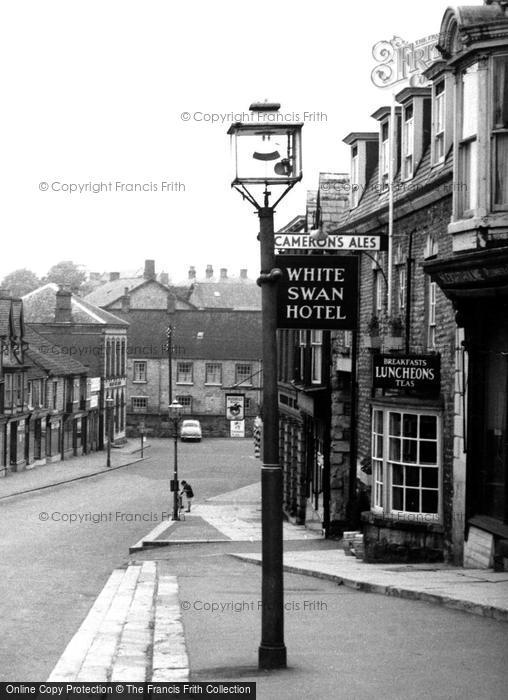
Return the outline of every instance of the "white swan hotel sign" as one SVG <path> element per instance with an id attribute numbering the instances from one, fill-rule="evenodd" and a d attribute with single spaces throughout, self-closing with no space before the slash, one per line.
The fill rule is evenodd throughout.
<path id="1" fill-rule="evenodd" d="M 315 255 L 277 255 L 276 264 L 283 274 L 278 284 L 278 328 L 309 329 L 337 329 L 352 330 L 357 327 L 358 289 L 358 256 Z"/>

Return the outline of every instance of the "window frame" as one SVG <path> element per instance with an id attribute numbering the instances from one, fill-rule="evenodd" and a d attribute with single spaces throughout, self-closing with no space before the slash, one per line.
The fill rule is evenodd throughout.
<path id="1" fill-rule="evenodd" d="M 372 404 L 371 429 L 372 497 L 371 511 L 380 515 L 385 514 L 389 517 L 405 521 L 414 521 L 432 523 L 442 523 L 443 489 L 442 479 L 443 469 L 442 440 L 443 436 L 442 413 L 439 409 L 419 408 L 411 406 Z M 394 507 L 394 488 L 403 490 L 404 499 L 407 495 L 407 489 L 418 490 L 420 508 L 424 491 L 437 492 L 437 508 L 435 512 L 420 510 L 405 510 Z M 420 430 L 421 426 L 421 417 L 435 417 L 436 438 L 422 438 Z M 436 455 L 435 464 L 422 461 L 420 455 L 422 443 L 435 443 Z M 417 437 L 410 437 L 403 434 L 404 415 L 417 416 Z M 403 458 L 403 445 L 405 441 L 416 442 L 417 458 L 414 462 Z M 423 486 L 423 469 L 437 469 L 437 487 Z M 420 469 L 418 486 L 406 483 L 409 469 Z M 400 434 L 392 434 L 390 424 L 391 414 L 398 414 L 400 418 Z M 393 459 L 390 455 L 391 440 L 400 440 L 400 452 L 399 459 Z M 400 467 L 403 475 L 403 484 L 394 483 L 394 466 Z M 377 414 L 382 416 L 380 433 Z"/>
<path id="2" fill-rule="evenodd" d="M 148 406 L 148 397 L 146 396 L 131 396 L 131 409 L 133 412 L 147 410 Z M 135 401 L 140 401 L 144 402 L 144 405 L 140 406 L 135 406 Z"/>
<path id="3" fill-rule="evenodd" d="M 389 119 L 387 119 L 381 123 L 380 130 L 380 138 L 379 161 L 380 168 L 379 173 L 379 181 L 381 194 L 389 189 L 390 165 L 390 124 Z M 383 138 L 385 129 L 386 129 L 386 138 Z"/>
<path id="4" fill-rule="evenodd" d="M 437 289 L 437 283 L 428 277 L 427 279 L 426 310 L 426 326 L 427 346 L 429 350 L 436 350 L 436 311 Z"/>
<path id="5" fill-rule="evenodd" d="M 147 373 L 147 369 L 148 369 L 146 360 L 133 360 L 133 383 L 138 384 L 145 384 L 148 382 Z M 144 379 L 140 378 L 136 378 L 137 374 L 137 366 L 143 366 L 144 370 Z"/>
<path id="6" fill-rule="evenodd" d="M 193 404 L 193 399 L 192 395 L 176 395 L 176 400 L 182 407 L 182 414 L 188 415 L 192 414 Z"/>
<path id="7" fill-rule="evenodd" d="M 402 146 L 403 150 L 402 157 L 402 182 L 412 178 L 414 173 L 414 106 L 412 102 L 404 107 L 404 116 L 402 124 L 402 128 L 403 132 L 402 137 Z M 410 117 L 407 116 L 410 110 Z"/>
<path id="8" fill-rule="evenodd" d="M 505 66 L 505 71 L 508 72 L 508 53 L 500 53 L 491 57 L 490 70 L 491 77 L 490 86 L 490 103 L 492 115 L 490 139 L 491 167 L 490 177 L 491 183 L 491 207 L 492 211 L 504 211 L 508 210 L 508 191 L 506 194 L 506 201 L 497 202 L 498 177 L 498 153 L 497 144 L 503 140 L 507 142 L 505 147 L 508 151 L 508 113 L 506 125 L 501 123 L 497 124 L 495 115 L 496 109 L 496 83 L 495 66 L 497 61 L 504 60 Z M 505 82 L 507 80 L 505 74 Z M 502 109 L 504 110 L 504 104 Z"/>
<path id="9" fill-rule="evenodd" d="M 432 112 L 432 127 L 433 131 L 432 136 L 432 160 L 434 166 L 444 162 L 445 158 L 446 130 L 446 82 L 444 76 L 437 81 L 433 87 Z M 442 153 L 439 152 L 442 147 Z"/>
<path id="10" fill-rule="evenodd" d="M 311 361 L 310 365 L 311 369 L 311 384 L 316 385 L 322 384 L 323 380 L 323 330 L 312 329 L 310 333 Z"/>
<path id="11" fill-rule="evenodd" d="M 222 363 L 218 362 L 205 362 L 205 385 L 210 386 L 222 386 L 223 381 L 222 378 Z M 209 368 L 212 367 L 218 369 L 219 376 L 218 381 L 210 381 L 208 376 L 209 372 Z"/>
<path id="12" fill-rule="evenodd" d="M 235 387 L 240 385 L 245 387 L 249 386 L 253 386 L 252 378 L 253 372 L 253 368 L 252 363 L 241 362 L 239 363 L 235 363 Z M 248 376 L 245 378 L 241 378 L 239 372 L 240 367 L 249 367 Z"/>
<path id="13" fill-rule="evenodd" d="M 176 374 L 176 383 L 183 385 L 190 385 L 194 384 L 194 365 L 192 361 L 177 361 Z M 181 369 L 183 365 L 189 366 L 190 370 L 188 371 L 184 371 Z M 182 374 L 186 375 L 190 375 L 190 380 L 181 378 Z"/>
<path id="14" fill-rule="evenodd" d="M 480 88 L 480 68 L 478 62 L 473 62 L 460 72 L 459 88 L 458 159 L 458 174 L 460 187 L 458 191 L 458 219 L 470 219 L 478 208 L 479 180 L 479 152 L 478 145 L 479 115 L 478 108 Z M 471 99 L 472 107 L 464 108 L 465 102 L 465 78 L 467 74 L 476 75 L 476 99 Z M 474 133 L 469 133 L 472 126 L 467 119 L 469 117 L 474 118 Z"/>

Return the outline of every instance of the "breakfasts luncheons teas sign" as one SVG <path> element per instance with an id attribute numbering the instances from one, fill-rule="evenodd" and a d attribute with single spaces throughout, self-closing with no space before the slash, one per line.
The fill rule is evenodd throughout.
<path id="1" fill-rule="evenodd" d="M 358 258 L 354 256 L 344 256 L 326 255 L 322 256 L 278 255 L 276 259 L 276 266 L 282 270 L 282 278 L 278 284 L 278 328 L 339 329 L 353 330 L 357 325 L 358 275 Z"/>
<path id="2" fill-rule="evenodd" d="M 440 386 L 440 359 L 438 355 L 386 355 L 381 354 L 373 356 L 373 387 L 387 389 L 407 389 L 424 392 L 439 392 Z"/>

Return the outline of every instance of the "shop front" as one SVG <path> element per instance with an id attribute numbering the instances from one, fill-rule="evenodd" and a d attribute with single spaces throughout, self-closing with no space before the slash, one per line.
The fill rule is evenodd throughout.
<path id="1" fill-rule="evenodd" d="M 464 433 L 463 450 L 465 454 L 465 529 L 464 562 L 465 566 L 508 568 L 508 425 L 507 397 L 508 393 L 508 252 L 500 248 L 458 256 L 452 260 L 437 262 L 427 266 L 427 271 L 451 300 L 457 310 L 457 324 L 463 331 L 463 372 Z"/>

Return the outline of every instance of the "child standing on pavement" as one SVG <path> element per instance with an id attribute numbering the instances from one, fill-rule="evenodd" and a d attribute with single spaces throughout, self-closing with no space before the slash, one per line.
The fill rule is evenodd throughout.
<path id="1" fill-rule="evenodd" d="M 183 479 L 181 482 L 182 489 L 180 493 L 181 496 L 185 495 L 187 500 L 187 507 L 186 512 L 191 512 L 191 505 L 194 494 L 192 488 L 190 484 Z"/>

